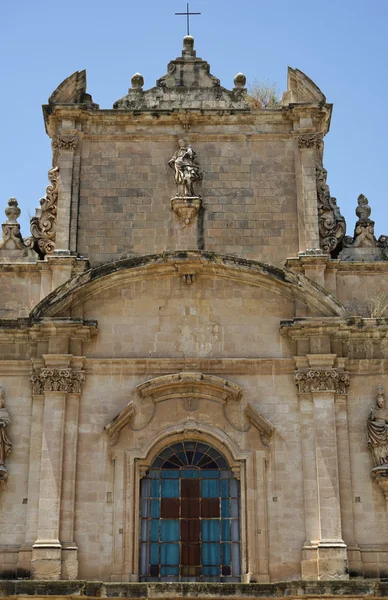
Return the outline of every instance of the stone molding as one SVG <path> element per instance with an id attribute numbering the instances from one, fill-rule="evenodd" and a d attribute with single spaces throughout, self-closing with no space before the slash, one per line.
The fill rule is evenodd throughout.
<path id="1" fill-rule="evenodd" d="M 244 259 L 230 255 L 211 253 L 204 251 L 185 250 L 123 259 L 92 268 L 85 272 L 68 280 L 65 286 L 60 287 L 36 305 L 29 318 L 36 319 L 63 314 L 68 307 L 80 301 L 86 292 L 90 298 L 95 293 L 101 294 L 102 290 L 142 277 L 145 280 L 157 277 L 174 277 L 193 273 L 198 267 L 204 275 L 241 282 L 255 286 L 264 286 L 293 300 L 298 299 L 304 304 L 315 308 L 324 316 L 345 317 L 347 313 L 340 301 L 319 285 L 300 274 L 296 274 L 289 270 L 266 264 L 256 260 Z"/>
<path id="2" fill-rule="evenodd" d="M 242 389 L 237 385 L 222 378 L 201 373 L 179 373 L 177 374 L 167 375 L 154 378 L 137 386 L 136 391 L 142 399 L 151 398 L 154 403 L 161 402 L 168 399 L 175 398 L 183 399 L 187 397 L 192 398 L 201 398 L 223 403 L 230 401 L 240 401 L 242 394 Z"/>
<path id="3" fill-rule="evenodd" d="M 33 395 L 40 395 L 45 393 L 43 392 L 61 392 L 79 394 L 81 393 L 82 384 L 85 380 L 85 371 L 76 371 L 71 368 L 41 368 L 41 369 L 32 373 L 30 377 L 30 381 Z"/>
<path id="4" fill-rule="evenodd" d="M 294 380 L 297 386 L 299 393 L 330 392 L 333 392 L 337 394 L 346 394 L 346 390 L 350 383 L 349 374 L 346 372 L 335 369 L 307 369 L 309 370 L 296 371 L 294 375 Z"/>

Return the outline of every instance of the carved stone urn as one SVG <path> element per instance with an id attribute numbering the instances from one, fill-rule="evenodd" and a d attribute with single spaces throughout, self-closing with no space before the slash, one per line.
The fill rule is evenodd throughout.
<path id="1" fill-rule="evenodd" d="M 174 197 L 171 201 L 171 207 L 183 225 L 184 228 L 190 225 L 196 217 L 201 206 L 202 201 L 200 197 Z"/>

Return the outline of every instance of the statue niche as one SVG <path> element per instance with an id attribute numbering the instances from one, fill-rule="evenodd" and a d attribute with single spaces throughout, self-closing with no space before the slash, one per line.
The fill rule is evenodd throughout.
<path id="1" fill-rule="evenodd" d="M 171 207 L 184 227 L 189 226 L 196 216 L 201 206 L 201 197 L 194 190 L 194 183 L 202 180 L 203 175 L 197 160 L 197 155 L 190 144 L 186 144 L 183 140 L 179 140 L 179 148 L 173 155 L 167 164 L 174 170 L 174 180 L 177 186 L 177 195 L 171 201 Z"/>

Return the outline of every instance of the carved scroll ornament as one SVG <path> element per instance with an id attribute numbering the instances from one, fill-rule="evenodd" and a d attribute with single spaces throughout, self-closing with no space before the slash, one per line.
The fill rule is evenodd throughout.
<path id="1" fill-rule="evenodd" d="M 48 178 L 50 182 L 46 189 L 46 196 L 40 200 L 40 209 L 37 209 L 36 214 L 30 221 L 30 228 L 32 236 L 25 241 L 26 245 L 31 246 L 42 257 L 53 252 L 55 248 L 57 209 L 59 175 L 59 171 L 58 167 L 54 167 L 48 171 Z"/>
<path id="2" fill-rule="evenodd" d="M 42 369 L 31 374 L 30 380 L 33 395 L 40 395 L 46 392 L 56 392 L 77 393 L 81 393 L 82 384 L 85 380 L 85 371 L 75 371 L 70 368 L 42 368 Z"/>
<path id="3" fill-rule="evenodd" d="M 320 165 L 318 165 L 316 171 L 317 190 L 320 246 L 324 252 L 331 254 L 336 250 L 338 251 L 341 247 L 342 241 L 346 231 L 346 222 L 340 211 L 335 198 L 330 196 L 330 189 L 326 182 L 327 176 L 327 171 Z"/>
<path id="4" fill-rule="evenodd" d="M 304 371 L 297 371 L 293 377 L 298 388 L 299 393 L 326 392 L 333 392 L 339 394 L 345 394 L 349 383 L 349 375 L 347 372 L 339 371 L 335 369 L 312 369 Z"/>
<path id="5" fill-rule="evenodd" d="M 12 444 L 8 438 L 6 430 L 11 423 L 11 420 L 8 412 L 4 405 L 5 397 L 5 393 L 4 388 L 0 387 L 0 487 L 4 487 L 5 484 L 8 478 L 8 471 L 5 465 L 5 460 L 11 452 L 12 448 Z"/>

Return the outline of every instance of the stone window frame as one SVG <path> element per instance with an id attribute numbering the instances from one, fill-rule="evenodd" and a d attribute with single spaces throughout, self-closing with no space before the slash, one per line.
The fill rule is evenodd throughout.
<path id="1" fill-rule="evenodd" d="M 127 439 L 123 435 L 119 444 L 120 432 L 130 424 L 135 411 L 134 402 L 130 401 L 120 414 L 105 427 L 111 447 L 108 455 L 112 461 L 110 490 L 113 489 L 112 524 L 112 581 L 139 581 L 140 543 L 140 481 L 150 467 L 158 453 L 165 447 L 176 442 L 195 439 L 211 445 L 223 454 L 235 476 L 240 481 L 241 505 L 241 582 L 269 581 L 269 542 L 268 509 L 271 481 L 270 439 L 275 431 L 274 427 L 248 403 L 244 411 L 252 426 L 257 430 L 253 449 L 243 451 L 239 445 L 246 444 L 245 435 L 242 431 L 232 438 L 227 432 L 216 427 L 190 418 L 162 429 L 149 437 L 141 447 L 129 449 Z M 174 398 L 181 402 L 185 386 L 193 386 L 193 377 L 206 396 L 206 387 L 210 379 L 208 375 L 198 379 L 198 374 L 185 374 L 183 386 L 181 375 L 179 379 L 179 389 L 172 385 L 168 386 L 165 376 L 146 382 L 146 390 L 157 388 L 164 391 L 152 400 L 161 401 Z M 213 377 L 211 383 L 221 384 L 229 389 L 230 381 Z M 241 393 L 235 395 L 237 403 L 241 402 Z M 247 481 L 254 482 L 248 491 Z M 137 389 L 141 392 L 145 384 L 141 384 Z"/>

